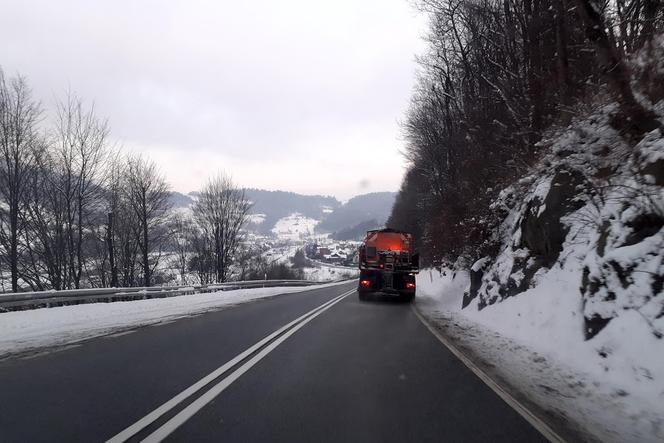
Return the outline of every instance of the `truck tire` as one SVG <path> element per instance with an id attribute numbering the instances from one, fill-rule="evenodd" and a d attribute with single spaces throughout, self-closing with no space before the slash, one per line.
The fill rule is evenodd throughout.
<path id="1" fill-rule="evenodd" d="M 368 299 L 368 295 L 365 293 L 361 291 L 358 291 L 358 297 L 360 301 L 367 301 Z"/>

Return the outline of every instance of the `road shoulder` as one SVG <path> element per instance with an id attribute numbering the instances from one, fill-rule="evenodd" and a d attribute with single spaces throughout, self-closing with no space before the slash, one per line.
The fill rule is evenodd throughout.
<path id="1" fill-rule="evenodd" d="M 551 396 L 553 392 L 547 392 L 548 382 L 543 382 L 556 368 L 538 369 L 542 376 L 534 380 L 523 372 L 522 364 L 538 363 L 542 366 L 548 366 L 548 362 L 536 353 L 527 357 L 530 361 L 523 361 L 525 349 L 479 326 L 456 318 L 450 313 L 443 313 L 414 304 L 412 307 L 417 316 L 432 334 L 498 395 L 545 436 L 550 441 L 573 441 L 596 442 L 601 440 L 589 433 L 585 426 L 572 419 L 569 412 L 549 400 L 543 399 L 541 395 L 533 395 L 538 388 Z"/>
<path id="2" fill-rule="evenodd" d="M 305 287 L 286 287 L 243 289 L 202 294 L 184 295 L 175 297 L 107 303 L 96 303 L 0 313 L 0 361 L 12 358 L 34 356 L 46 352 L 52 352 L 79 342 L 99 337 L 126 332 L 138 328 L 176 321 L 180 319 L 229 308 L 247 303 L 270 299 L 282 295 L 312 291 L 338 285 L 348 284 L 348 282 L 338 282 Z"/>

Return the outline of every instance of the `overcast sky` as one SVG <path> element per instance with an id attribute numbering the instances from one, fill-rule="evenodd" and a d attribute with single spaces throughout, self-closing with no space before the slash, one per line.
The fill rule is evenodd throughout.
<path id="1" fill-rule="evenodd" d="M 96 105 L 99 114 L 109 119 L 113 139 L 127 151 L 144 153 L 157 162 L 176 191 L 197 190 L 208 177 L 220 169 L 229 172 L 240 186 L 287 190 L 309 194 L 329 194 L 344 199 L 359 193 L 383 190 L 397 190 L 404 170 L 398 121 L 404 116 L 414 81 L 415 55 L 422 52 L 425 21 L 405 0 L 341 0 L 165 1 L 114 0 L 100 1 L 4 0 L 0 16 L 0 65 L 7 75 L 24 74 L 46 110 L 53 110 L 54 96 L 62 96 L 68 87 Z"/>

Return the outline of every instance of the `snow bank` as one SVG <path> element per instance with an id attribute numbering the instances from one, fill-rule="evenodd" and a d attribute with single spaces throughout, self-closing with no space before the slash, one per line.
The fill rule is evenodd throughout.
<path id="1" fill-rule="evenodd" d="M 591 340 L 583 341 L 583 322 L 578 285 L 579 273 L 564 269 L 557 269 L 543 275 L 535 288 L 480 310 L 477 298 L 466 309 L 461 309 L 461 301 L 469 283 L 468 273 L 464 272 L 425 270 L 417 278 L 418 289 L 417 308 L 455 341 L 473 352 L 492 371 L 547 410 L 569 419 L 569 423 L 603 441 L 662 441 L 664 437 L 664 348 L 661 340 L 656 339 L 638 313 L 633 311 L 617 318 Z"/>
<path id="2" fill-rule="evenodd" d="M 321 282 L 336 280 L 342 278 L 351 278 L 359 276 L 359 270 L 354 268 L 350 268 L 330 266 L 326 266 L 322 264 L 314 267 L 304 267 L 303 269 L 304 275 L 306 280 Z"/>
<path id="3" fill-rule="evenodd" d="M 15 311 L 0 314 L 0 357 L 47 347 L 58 346 L 123 330 L 172 320 L 280 294 L 299 292 L 343 283 L 343 282 L 305 287 L 285 287 L 246 289 L 163 298 L 123 302 L 87 304 L 23 311 Z"/>
<path id="4" fill-rule="evenodd" d="M 482 356 L 490 356 L 486 365 L 501 363 L 501 376 L 531 393 L 547 410 L 556 409 L 571 421 L 588 423 L 598 439 L 612 441 L 664 441 L 664 135 L 658 130 L 650 132 L 637 145 L 630 145 L 610 126 L 614 104 L 597 107 L 589 117 L 572 122 L 570 126 L 552 131 L 539 143 L 547 154 L 528 174 L 501 192 L 491 209 L 506 214 L 492 241 L 495 255 L 477 260 L 466 272 L 426 271 L 418 275 L 419 309 L 443 326 L 457 325 L 451 334 Z"/>

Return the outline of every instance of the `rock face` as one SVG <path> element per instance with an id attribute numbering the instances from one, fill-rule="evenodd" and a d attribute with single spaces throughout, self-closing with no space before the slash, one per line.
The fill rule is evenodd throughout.
<path id="1" fill-rule="evenodd" d="M 635 147 L 630 159 L 626 163 L 621 185 L 610 189 L 597 216 L 602 222 L 596 229 L 594 247 L 589 250 L 585 258 L 580 285 L 585 326 L 585 339 L 592 339 L 613 319 L 628 311 L 636 311 L 657 338 L 661 338 L 664 332 L 664 205 L 664 142 L 658 130 L 649 134 Z"/>
<path id="2" fill-rule="evenodd" d="M 555 263 L 562 249 L 565 238 L 570 228 L 562 223 L 561 218 L 582 207 L 584 203 L 576 199 L 579 192 L 579 188 L 584 182 L 583 176 L 579 172 L 562 169 L 555 174 L 548 192 L 543 202 L 537 197 L 533 198 L 527 205 L 520 223 L 521 233 L 521 246 L 527 248 L 541 266 L 550 267 Z"/>
<path id="3" fill-rule="evenodd" d="M 483 277 L 485 269 L 489 262 L 487 258 L 482 258 L 473 264 L 469 272 L 470 280 L 470 286 L 468 290 L 464 293 L 462 303 L 462 309 L 468 306 L 472 300 L 476 298 L 480 289 L 482 285 Z"/>
<path id="4" fill-rule="evenodd" d="M 576 319 L 582 319 L 583 332 L 579 326 L 579 337 L 590 341 L 609 324 L 619 329 L 628 322 L 635 327 L 650 331 L 655 338 L 664 340 L 664 135 L 657 129 L 648 134 L 636 145 L 625 142 L 606 122 L 612 110 L 608 107 L 586 121 L 577 123 L 574 129 L 552 136 L 550 153 L 532 172 L 502 192 L 491 207 L 504 208 L 506 215 L 496 234 L 500 250 L 496 255 L 472 266 L 470 286 L 463 299 L 463 308 L 482 310 L 515 295 L 532 292 L 540 296 L 557 297 L 556 282 L 564 282 L 565 300 L 575 304 L 570 313 Z M 556 299 L 542 299 L 538 316 L 546 316 L 546 310 L 560 305 Z M 541 283 L 548 285 L 541 291 L 529 291 Z"/>
<path id="5" fill-rule="evenodd" d="M 578 200 L 579 189 L 584 183 L 583 175 L 573 169 L 561 168 L 539 184 L 545 183 L 549 185 L 544 192 L 537 186 L 531 190 L 536 194 L 529 197 L 513 223 L 513 242 L 496 258 L 494 267 L 484 263 L 482 267 L 474 266 L 470 273 L 471 281 L 470 288 L 464 296 L 463 307 L 467 306 L 474 299 L 479 296 L 478 307 L 482 309 L 487 306 L 525 291 L 531 287 L 533 277 L 541 268 L 549 268 L 555 264 L 563 248 L 563 244 L 570 228 L 563 222 L 563 218 L 583 206 L 583 202 Z"/>
<path id="6" fill-rule="evenodd" d="M 635 213 L 627 206 L 620 216 L 606 222 L 598 229 L 597 247 L 591 251 L 586 258 L 580 287 L 583 303 L 584 328 L 585 339 L 591 339 L 596 335 L 614 318 L 624 311 L 633 310 L 639 312 L 650 325 L 655 336 L 661 339 L 662 333 L 655 325 L 664 315 L 664 263 L 662 259 L 662 253 L 664 246 L 664 216 L 652 213 Z"/>

